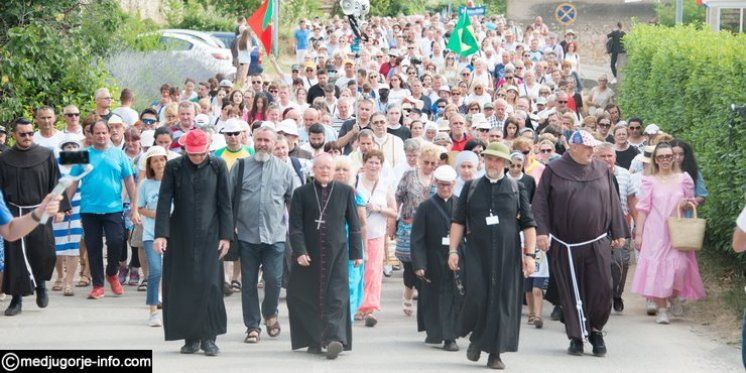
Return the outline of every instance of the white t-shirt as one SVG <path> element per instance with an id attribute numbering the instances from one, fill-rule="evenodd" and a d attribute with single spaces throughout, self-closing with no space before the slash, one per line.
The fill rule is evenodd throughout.
<path id="1" fill-rule="evenodd" d="M 736 222 L 737 226 L 743 231 L 746 231 L 746 207 L 744 207 L 744 208 L 739 215 Z"/>
<path id="2" fill-rule="evenodd" d="M 364 185 L 362 180 L 365 176 L 361 175 L 358 181 L 356 190 L 366 203 L 372 203 L 380 207 L 387 207 L 387 197 L 391 187 L 390 179 L 381 175 L 378 182 L 375 186 L 374 190 L 368 190 Z M 382 214 L 377 212 L 368 214 L 367 219 L 367 239 L 373 239 L 383 237 L 386 232 L 386 226 L 387 218 Z"/>
<path id="3" fill-rule="evenodd" d="M 34 143 L 47 148 L 53 151 L 56 156 L 59 152 L 59 146 L 61 142 L 65 139 L 65 135 L 62 131 L 56 130 L 55 131 L 54 135 L 50 137 L 45 137 L 41 135 L 40 131 L 36 131 L 33 136 L 33 141 Z"/>
<path id="4" fill-rule="evenodd" d="M 120 108 L 112 109 L 112 113 L 117 115 L 123 119 L 123 121 L 128 127 L 134 125 L 138 121 L 139 117 L 138 112 L 133 109 L 129 107 L 118 107 Z"/>

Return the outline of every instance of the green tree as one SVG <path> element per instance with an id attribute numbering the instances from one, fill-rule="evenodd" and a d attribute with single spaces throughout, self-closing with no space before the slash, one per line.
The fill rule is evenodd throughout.
<path id="1" fill-rule="evenodd" d="M 691 24 L 700 25 L 705 22 L 706 12 L 706 8 L 703 6 L 697 5 L 696 0 L 683 0 L 683 23 L 686 25 Z M 674 0 L 665 0 L 655 4 L 655 9 L 659 25 L 670 26 L 675 26 L 675 7 Z"/>

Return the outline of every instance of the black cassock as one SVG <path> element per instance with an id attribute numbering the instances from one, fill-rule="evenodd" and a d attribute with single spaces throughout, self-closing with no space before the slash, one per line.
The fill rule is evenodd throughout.
<path id="1" fill-rule="evenodd" d="M 461 336 L 465 336 L 471 333 L 470 341 L 477 344 L 482 351 L 490 353 L 515 352 L 518 347 L 523 291 L 522 258 L 522 249 L 520 243 L 520 231 L 535 226 L 525 187 L 518 182 L 516 191 L 513 186 L 514 181 L 505 176 L 494 184 L 484 177 L 465 183 L 454 214 L 453 222 L 467 227 L 466 244 L 461 263 L 464 273 L 464 284 L 465 292 L 463 308 L 460 316 Z M 491 213 L 499 218 L 498 224 L 488 226 L 486 219 Z M 475 190 L 467 206 L 467 196 L 472 182 L 478 182 Z"/>
<path id="2" fill-rule="evenodd" d="M 15 217 L 31 212 L 33 208 L 18 208 L 36 206 L 52 191 L 60 176 L 60 172 L 52 150 L 35 144 L 27 149 L 19 149 L 16 145 L 0 155 L 0 185 L 9 209 Z M 47 224 L 37 226 L 33 231 L 23 238 L 14 242 L 5 241 L 5 267 L 2 291 L 7 294 L 26 296 L 34 293 L 34 285 L 27 267 L 27 260 L 35 282 L 47 281 L 51 279 L 56 260 L 54 236 L 52 229 L 52 217 Z M 60 211 L 68 211 L 70 207 L 66 198 L 60 204 Z"/>
<path id="3" fill-rule="evenodd" d="M 416 271 L 421 269 L 425 270 L 425 277 L 428 281 L 419 281 L 419 295 L 417 303 L 417 311 L 418 331 L 426 331 L 427 336 L 426 343 L 439 343 L 446 340 L 455 340 L 458 335 L 457 320 L 461 297 L 457 292 L 454 281 L 454 272 L 449 269 L 448 265 L 449 245 L 443 243 L 443 239 L 449 236 L 450 226 L 454 208 L 457 203 L 457 197 L 453 196 L 446 202 L 436 194 L 420 204 L 416 211 L 413 222 L 410 241 L 413 269 Z"/>
<path id="4" fill-rule="evenodd" d="M 290 243 L 293 250 L 293 259 L 287 291 L 287 302 L 290 323 L 292 350 L 307 347 L 323 347 L 333 341 L 341 342 L 346 350 L 350 350 L 352 346 L 352 335 L 349 297 L 348 260 L 362 259 L 362 241 L 358 216 L 354 200 L 355 191 L 349 186 L 335 181 L 323 188 L 316 182 L 305 184 L 295 190 L 290 207 Z M 311 266 L 305 267 L 298 265 L 296 258 L 307 253 L 311 259 Z M 318 229 L 320 211 L 319 204 L 323 207 L 328 201 L 328 206 L 322 218 L 323 222 Z M 349 228 L 349 239 L 345 229 L 345 223 Z M 349 240 L 349 255 L 346 246 Z"/>
<path id="5" fill-rule="evenodd" d="M 226 332 L 227 319 L 223 296 L 223 272 L 218 250 L 219 240 L 231 240 L 233 235 L 232 212 L 229 187 L 229 175 L 226 165 L 221 159 L 210 156 L 201 165 L 195 165 L 186 156 L 168 161 L 161 185 L 156 217 L 154 238 L 168 238 L 168 243 L 163 262 L 163 312 L 165 340 L 212 338 Z"/>

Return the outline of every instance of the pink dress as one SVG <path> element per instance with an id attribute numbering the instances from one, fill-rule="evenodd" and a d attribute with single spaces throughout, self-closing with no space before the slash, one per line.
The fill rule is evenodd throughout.
<path id="1" fill-rule="evenodd" d="M 632 291 L 643 296 L 653 298 L 668 298 L 672 296 L 674 291 L 678 291 L 680 297 L 693 300 L 705 297 L 705 289 L 699 272 L 695 252 L 680 251 L 672 247 L 667 226 L 667 217 L 676 216 L 679 202 L 684 198 L 692 198 L 694 193 L 694 182 L 687 173 L 681 173 L 678 182 L 664 183 L 652 176 L 643 176 L 637 206 L 638 211 L 647 214 L 642 235 L 642 245 L 638 262 L 632 284 Z"/>

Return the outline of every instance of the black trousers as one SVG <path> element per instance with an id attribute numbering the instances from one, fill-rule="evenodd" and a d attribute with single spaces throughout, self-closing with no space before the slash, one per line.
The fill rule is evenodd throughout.
<path id="1" fill-rule="evenodd" d="M 615 79 L 617 76 L 617 68 L 616 66 L 619 53 L 617 52 L 612 52 L 611 55 L 611 59 L 610 66 L 612 73 Z"/>
<path id="2" fill-rule="evenodd" d="M 103 286 L 104 282 L 103 249 L 103 237 L 106 236 L 107 248 L 107 263 L 105 271 L 106 276 L 112 276 L 117 274 L 121 252 L 124 248 L 123 216 L 121 212 L 116 213 L 102 214 L 81 213 L 81 219 L 84 232 L 84 238 L 88 251 L 88 257 L 93 286 Z"/>

